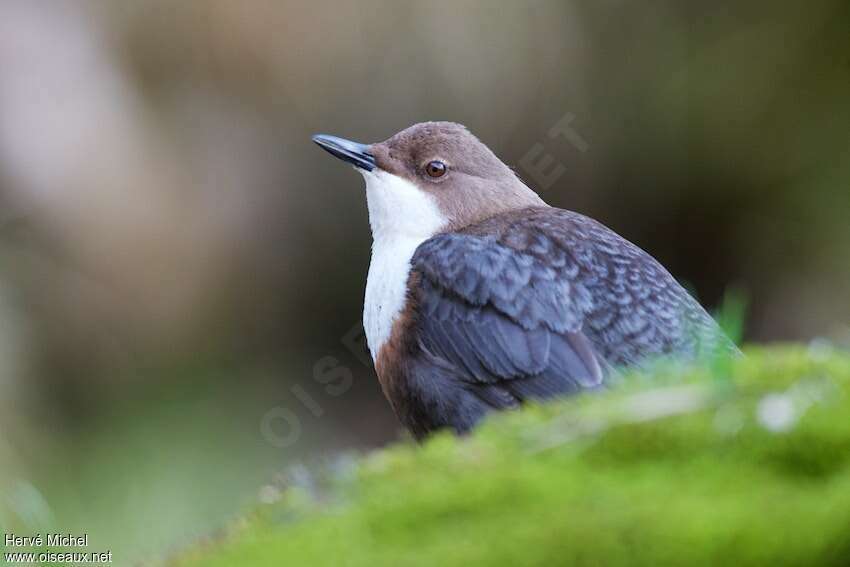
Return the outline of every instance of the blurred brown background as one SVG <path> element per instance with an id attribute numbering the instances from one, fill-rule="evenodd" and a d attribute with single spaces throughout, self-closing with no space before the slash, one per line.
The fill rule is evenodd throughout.
<path id="1" fill-rule="evenodd" d="M 351 338 L 360 317 L 370 243 L 361 178 L 311 144 L 310 135 L 322 131 L 366 142 L 380 140 L 415 122 L 437 119 L 463 122 L 552 204 L 590 214 L 655 255 L 712 309 L 732 286 L 749 298 L 744 337 L 750 341 L 810 340 L 819 337 L 847 343 L 850 330 L 850 5 L 846 1 L 729 3 L 608 1 L 452 2 L 117 1 L 63 2 L 4 0 L 0 5 L 0 469 L 1 527 L 30 533 L 46 526 L 90 532 L 97 545 L 133 557 L 179 545 L 180 538 L 204 532 L 253 498 L 262 482 L 293 459 L 382 444 L 398 436 L 397 425 Z M 543 188 L 521 164 L 540 147 L 564 173 Z M 581 144 L 550 137 L 548 131 L 567 115 Z"/>

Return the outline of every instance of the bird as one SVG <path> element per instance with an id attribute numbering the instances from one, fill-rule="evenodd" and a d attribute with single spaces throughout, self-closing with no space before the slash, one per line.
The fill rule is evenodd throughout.
<path id="1" fill-rule="evenodd" d="M 373 241 L 365 291 L 363 322 L 366 339 L 381 388 L 401 424 L 419 441 L 444 428 L 465 435 L 489 413 L 562 396 L 598 390 L 623 368 L 638 367 L 660 357 L 695 359 L 702 352 L 736 352 L 736 348 L 705 310 L 655 258 L 602 224 L 582 214 L 550 206 L 466 127 L 452 122 L 422 122 L 406 128 L 381 143 L 364 144 L 326 134 L 313 135 L 313 141 L 329 153 L 353 166 L 364 178 L 369 221 Z"/>

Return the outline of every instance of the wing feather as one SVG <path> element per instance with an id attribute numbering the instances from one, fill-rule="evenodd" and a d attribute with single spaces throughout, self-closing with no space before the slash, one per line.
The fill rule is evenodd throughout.
<path id="1" fill-rule="evenodd" d="M 580 329 L 589 306 L 584 295 L 578 295 L 586 304 L 580 305 L 573 299 L 580 285 L 565 278 L 559 272 L 569 263 L 564 254 L 556 255 L 554 267 L 534 256 L 516 251 L 488 237 L 459 234 L 447 234 L 433 238 L 420 246 L 413 258 L 413 269 L 421 275 L 418 292 L 420 313 L 418 333 L 420 345 L 426 352 L 455 366 L 459 378 L 478 391 L 482 400 L 495 407 L 507 407 L 525 399 L 541 399 L 598 386 L 602 380 L 602 371 L 590 342 Z M 536 245 L 538 250 L 550 250 L 542 238 Z"/>

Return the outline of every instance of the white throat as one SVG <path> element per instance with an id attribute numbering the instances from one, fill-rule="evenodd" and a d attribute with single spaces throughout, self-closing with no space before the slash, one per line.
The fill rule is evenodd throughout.
<path id="1" fill-rule="evenodd" d="M 373 238 L 372 254 L 367 280 L 364 307 L 364 326 L 369 348 L 374 362 L 382 346 L 390 339 L 393 324 L 404 307 L 411 259 L 417 247 L 444 227 L 447 222 L 433 198 L 414 184 L 398 176 L 379 170 L 369 172 L 360 170 L 365 179 L 369 217 Z"/>

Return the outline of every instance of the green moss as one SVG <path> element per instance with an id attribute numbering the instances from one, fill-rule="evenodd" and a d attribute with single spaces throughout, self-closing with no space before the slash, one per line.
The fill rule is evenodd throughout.
<path id="1" fill-rule="evenodd" d="M 315 472 L 309 481 L 283 490 L 279 503 L 261 506 L 228 535 L 186 553 L 175 562 L 182 566 L 283 565 L 339 566 L 524 565 L 742 565 L 847 565 L 850 549 L 850 357 L 829 350 L 785 349 L 750 352 L 745 360 L 699 368 L 659 367 L 650 376 L 628 377 L 617 390 L 495 416 L 468 439 L 439 435 L 421 447 L 404 444 Z"/>

